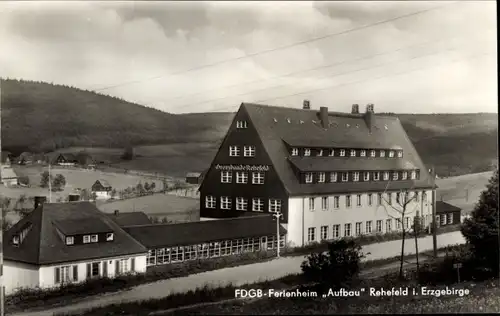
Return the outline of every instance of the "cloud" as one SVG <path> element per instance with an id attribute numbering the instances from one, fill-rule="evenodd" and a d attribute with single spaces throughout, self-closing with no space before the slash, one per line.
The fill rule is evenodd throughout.
<path id="1" fill-rule="evenodd" d="M 300 106 L 302 99 L 309 98 L 313 103 L 348 111 L 352 103 L 376 103 L 379 111 L 410 112 L 439 112 L 497 111 L 496 84 L 496 29 L 495 4 L 490 2 L 396 2 L 182 2 L 0 2 L 0 72 L 2 76 L 46 81 L 92 89 L 107 88 L 101 92 L 172 112 L 181 112 L 236 109 L 242 101 L 266 100 L 270 104 Z M 445 7 L 369 27 L 364 26 L 446 4 Z M 472 59 L 467 56 L 491 51 L 492 56 Z M 425 59 L 411 59 L 433 51 L 440 52 Z M 409 73 L 373 79 L 397 71 Z M 454 52 L 445 52 L 450 45 L 458 49 Z M 448 62 L 454 58 L 463 58 L 458 62 Z M 443 63 L 438 67 L 429 67 L 438 62 Z M 300 41 L 305 44 L 287 47 Z M 422 70 L 409 71 L 416 67 Z"/>

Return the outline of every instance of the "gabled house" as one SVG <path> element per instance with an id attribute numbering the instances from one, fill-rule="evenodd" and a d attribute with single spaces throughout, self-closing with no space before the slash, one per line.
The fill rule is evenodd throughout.
<path id="1" fill-rule="evenodd" d="M 31 213 L 17 223 L 3 235 L 4 265 L 3 279 L 7 294 L 11 293 L 20 288 L 48 288 L 58 286 L 65 283 L 82 282 L 88 279 L 105 276 L 112 277 L 125 273 L 142 273 L 146 271 L 146 261 L 147 249 L 127 233 L 114 221 L 98 210 L 94 204 L 87 202 L 77 203 L 59 203 L 41 204 Z"/>
<path id="2" fill-rule="evenodd" d="M 189 184 L 201 184 L 203 180 L 203 174 L 198 172 L 189 172 L 191 173 L 187 173 L 185 181 Z"/>
<path id="3" fill-rule="evenodd" d="M 1 171 L 0 176 L 2 184 L 6 186 L 13 186 L 18 185 L 18 182 L 19 178 L 12 167 L 9 165 L 4 165 L 2 164 L 0 169 Z"/>
<path id="4" fill-rule="evenodd" d="M 99 199 L 107 199 L 111 198 L 111 191 L 113 190 L 111 185 L 105 180 L 99 179 L 93 184 L 91 188 L 91 192 L 96 194 L 96 198 Z"/>
<path id="5" fill-rule="evenodd" d="M 443 201 L 436 201 L 436 222 L 438 226 L 456 225 L 461 223 L 462 213 L 461 215 L 462 209 L 458 207 Z"/>
<path id="6" fill-rule="evenodd" d="M 17 159 L 17 164 L 21 165 L 32 164 L 34 160 L 33 159 L 33 154 L 29 152 L 22 152 Z"/>
<path id="7" fill-rule="evenodd" d="M 88 153 L 84 151 L 77 153 L 76 158 L 77 162 L 80 166 L 88 168 L 95 168 L 96 164 L 95 161 L 92 156 Z"/>
<path id="8" fill-rule="evenodd" d="M 53 162 L 54 165 L 67 166 L 75 166 L 77 163 L 78 162 L 76 157 L 74 154 L 70 153 L 59 153 L 61 154 L 57 155 Z"/>

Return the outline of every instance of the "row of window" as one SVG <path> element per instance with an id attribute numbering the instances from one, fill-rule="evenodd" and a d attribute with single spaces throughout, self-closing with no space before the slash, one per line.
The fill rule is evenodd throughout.
<path id="1" fill-rule="evenodd" d="M 387 152 L 387 157 L 392 158 L 396 157 L 401 158 L 403 157 L 403 150 L 372 149 L 368 150 L 364 149 L 325 149 L 295 148 L 291 148 L 290 152 L 291 156 L 318 156 L 341 157 L 347 157 L 345 156 L 354 157 L 378 157 L 382 158 L 386 157 Z"/>
<path id="2" fill-rule="evenodd" d="M 366 194 L 366 201 L 364 205 L 368 206 L 373 206 L 375 197 L 376 197 L 376 205 L 382 205 L 384 201 L 387 205 L 392 205 L 394 197 L 397 203 L 402 204 L 408 203 L 412 201 L 419 202 L 421 197 L 425 201 L 427 201 L 427 195 L 425 191 L 420 192 L 416 191 L 415 193 L 407 192 L 403 194 L 399 192 L 389 192 L 385 193 L 385 199 L 384 197 L 384 193 L 375 193 L 377 194 L 370 193 Z M 330 209 L 331 198 L 327 196 L 323 197 L 317 198 L 313 197 L 309 198 L 309 210 L 313 211 L 317 208 L 316 199 L 321 199 L 321 209 L 326 210 Z M 353 203 L 353 195 L 344 195 L 344 207 L 347 208 L 351 207 Z M 360 207 L 363 206 L 362 202 L 364 194 L 357 194 L 355 195 L 356 206 Z M 333 208 L 337 209 L 340 208 L 340 196 L 333 196 Z"/>
<path id="3" fill-rule="evenodd" d="M 245 238 L 229 240 L 224 241 L 185 246 L 153 249 L 148 252 L 147 262 L 147 266 L 175 263 L 191 260 L 213 258 L 249 252 L 254 252 L 264 250 L 271 250 L 277 248 L 277 239 L 275 235 L 252 238 Z M 279 248 L 285 248 L 285 235 L 281 235 Z"/>
<path id="4" fill-rule="evenodd" d="M 243 157 L 255 157 L 256 151 L 256 147 L 251 145 L 245 146 L 247 145 L 243 146 Z M 229 156 L 232 157 L 239 157 L 241 153 L 240 152 L 240 146 L 234 145 L 229 147 Z"/>
<path id="5" fill-rule="evenodd" d="M 247 122 L 245 121 L 237 121 L 236 127 L 239 129 L 246 129 L 248 126 Z"/>
<path id="6" fill-rule="evenodd" d="M 84 244 L 93 243 L 97 243 L 99 240 L 99 236 L 96 234 L 92 234 L 94 235 L 84 235 L 83 238 L 83 242 Z M 65 238 L 66 245 L 74 245 L 75 240 L 74 236 L 69 236 Z M 113 241 L 114 239 L 114 234 L 112 233 L 107 233 L 106 236 L 106 241 Z"/>
<path id="7" fill-rule="evenodd" d="M 264 211 L 264 198 L 251 198 L 251 206 L 249 206 L 249 199 L 242 197 L 235 197 L 236 204 L 236 210 L 241 211 L 246 211 L 250 209 L 253 211 L 262 212 Z M 279 199 L 268 199 L 268 212 L 280 212 L 282 207 L 282 201 Z M 231 210 L 233 206 L 233 201 L 232 197 L 222 196 L 220 199 L 220 209 L 225 210 Z M 213 209 L 217 208 L 215 196 L 206 196 L 205 201 L 205 207 L 208 208 Z"/>
<path id="8" fill-rule="evenodd" d="M 78 265 L 70 265 L 55 267 L 54 270 L 55 284 L 65 284 L 69 283 L 82 281 L 88 279 L 99 277 L 109 277 L 108 265 L 108 261 L 103 261 L 101 262 L 94 262 L 86 264 L 86 278 L 80 280 L 78 272 Z M 130 265 L 129 263 L 129 259 L 125 259 L 115 260 L 115 275 L 125 274 L 131 272 L 135 271 L 135 258 L 130 258 Z"/>
<path id="9" fill-rule="evenodd" d="M 399 170 L 399 171 L 361 171 L 345 172 L 310 172 L 304 173 L 304 183 L 331 183 L 342 182 L 378 181 L 382 180 L 387 181 L 409 180 L 407 179 L 415 180 L 419 178 L 419 170 L 403 171 Z"/>
<path id="10" fill-rule="evenodd" d="M 249 173 L 245 171 L 237 171 L 236 174 L 236 183 L 239 184 L 247 184 L 249 179 Z M 266 173 L 257 171 L 258 172 L 252 172 L 252 179 L 251 183 L 254 184 L 264 184 L 264 180 L 265 174 Z M 232 183 L 233 179 L 233 172 L 231 171 L 221 171 L 221 183 Z"/>

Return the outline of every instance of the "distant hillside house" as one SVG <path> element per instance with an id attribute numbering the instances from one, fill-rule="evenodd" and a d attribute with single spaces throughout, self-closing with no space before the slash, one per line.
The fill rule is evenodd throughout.
<path id="1" fill-rule="evenodd" d="M 77 163 L 81 166 L 89 168 L 95 168 L 96 164 L 95 161 L 91 155 L 86 152 L 81 152 L 76 155 L 76 157 Z"/>
<path id="2" fill-rule="evenodd" d="M 96 194 L 96 198 L 99 199 L 107 199 L 111 198 L 111 196 L 112 186 L 105 180 L 99 179 L 101 180 L 96 180 L 96 181 L 92 186 L 91 191 Z"/>
<path id="3" fill-rule="evenodd" d="M 86 202 L 78 203 L 57 203 L 43 204 L 17 223 L 3 235 L 4 265 L 3 282 L 8 295 L 20 288 L 51 288 L 70 283 L 78 283 L 90 279 L 102 277 L 114 277 L 118 275 L 129 273 L 145 273 L 146 266 L 147 249 L 127 233 L 117 224 L 106 215 L 100 212 L 93 203 Z"/>
<path id="4" fill-rule="evenodd" d="M 462 209 L 450 204 L 443 201 L 436 201 L 436 223 L 440 226 L 455 225 L 461 223 L 461 213 Z"/>
<path id="5" fill-rule="evenodd" d="M 17 160 L 17 164 L 21 165 L 32 164 L 33 162 L 33 154 L 28 152 L 24 152 L 20 154 Z"/>
<path id="6" fill-rule="evenodd" d="M 191 184 L 201 184 L 203 180 L 203 174 L 198 172 L 191 172 L 186 175 L 186 183 Z"/>
<path id="7" fill-rule="evenodd" d="M 2 165 L 6 165 L 10 166 L 11 164 L 11 153 L 7 151 L 2 151 L 1 154 L 1 161 Z"/>
<path id="8" fill-rule="evenodd" d="M 75 155 L 71 153 L 62 153 L 58 155 L 54 161 L 53 164 L 63 166 L 75 166 L 77 162 L 77 159 Z"/>
<path id="9" fill-rule="evenodd" d="M 8 187 L 18 185 L 18 177 L 17 175 L 10 165 L 2 165 L 1 168 L 1 172 L 0 176 L 2 184 Z"/>

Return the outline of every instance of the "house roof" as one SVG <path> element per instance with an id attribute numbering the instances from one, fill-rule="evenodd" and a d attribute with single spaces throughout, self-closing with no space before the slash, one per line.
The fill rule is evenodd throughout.
<path id="1" fill-rule="evenodd" d="M 112 201 L 98 205 L 98 207 L 102 212 L 109 213 L 114 213 L 115 210 L 119 210 L 122 213 L 139 211 L 143 212 L 149 216 L 157 216 L 179 214 L 187 214 L 190 212 L 198 212 L 200 204 L 199 199 L 198 199 L 167 194 L 156 194 L 152 195 L 148 195 L 129 199 Z"/>
<path id="2" fill-rule="evenodd" d="M 18 177 L 14 170 L 14 169 L 9 166 L 6 166 L 2 165 L 0 171 L 1 169 L 0 178 L 3 179 L 17 179 Z"/>
<path id="3" fill-rule="evenodd" d="M 95 183 L 99 182 L 102 186 L 106 188 L 110 188 L 111 186 L 107 180 L 99 179 L 95 181 L 97 182 Z"/>
<path id="4" fill-rule="evenodd" d="M 95 205 L 89 202 L 79 202 L 75 203 L 48 203 L 40 206 L 17 223 L 4 234 L 4 259 L 40 265 L 82 260 L 88 260 L 141 253 L 145 253 L 147 249 L 129 235 L 117 224 L 106 215 L 100 212 Z M 68 223 L 75 222 L 88 224 L 91 220 L 96 225 L 106 225 L 110 227 L 114 234 L 113 242 L 86 244 L 67 246 L 64 240 L 57 232 L 58 224 L 63 223 L 66 229 L 71 229 Z M 19 246 L 15 246 L 11 243 L 13 236 L 18 234 L 27 225 L 33 226 Z"/>
<path id="5" fill-rule="evenodd" d="M 29 152 L 24 152 L 20 154 L 19 157 L 19 158 L 24 159 L 22 158 L 26 159 L 30 159 L 33 158 L 33 154 Z"/>
<path id="6" fill-rule="evenodd" d="M 82 219 L 77 219 L 57 220 L 53 222 L 58 229 L 66 236 L 78 235 L 87 234 L 95 234 L 111 232 L 114 230 L 106 223 L 99 218 L 80 218 Z"/>
<path id="7" fill-rule="evenodd" d="M 55 158 L 59 158 L 57 157 L 61 156 L 65 159 L 69 161 L 75 161 L 76 159 L 76 155 L 72 153 L 61 153 Z"/>
<path id="8" fill-rule="evenodd" d="M 123 227 L 123 226 L 142 225 L 147 225 L 152 224 L 150 219 L 148 217 L 144 212 L 131 212 L 121 213 L 121 212 L 117 214 L 107 214 L 111 219 L 119 225 Z"/>
<path id="9" fill-rule="evenodd" d="M 197 172 L 189 172 L 191 173 L 187 173 L 186 177 L 192 177 L 199 178 L 201 175 L 201 173 Z"/>
<path id="10" fill-rule="evenodd" d="M 166 224 L 146 225 L 123 227 L 127 232 L 144 245 L 149 248 L 154 248 L 181 245 L 188 245 L 232 239 L 256 237 L 271 235 L 276 234 L 276 224 L 271 215 L 259 215 L 261 216 L 244 217 L 218 220 L 208 221 L 202 221 L 174 224 Z M 280 233 L 285 234 L 287 230 L 280 226 Z"/>
<path id="11" fill-rule="evenodd" d="M 445 213 L 461 211 L 462 209 L 456 206 L 450 204 L 443 201 L 436 201 L 436 213 Z"/>
<path id="12" fill-rule="evenodd" d="M 336 193 L 360 191 L 372 189 L 385 189 L 392 190 L 426 188 L 432 188 L 430 175 L 397 117 L 380 115 L 350 114 L 335 112 L 328 112 L 328 125 L 326 129 L 322 127 L 318 111 L 246 103 L 242 103 L 240 110 L 246 112 L 253 126 L 256 130 L 279 178 L 289 195 L 297 195 L 319 193 Z M 386 162 L 382 159 L 370 159 L 365 156 L 363 162 L 359 159 L 353 160 L 349 157 L 337 165 L 332 163 L 329 171 L 336 171 L 338 167 L 344 170 L 350 168 L 370 170 L 379 170 L 383 167 L 391 168 L 402 166 L 411 166 L 420 169 L 420 179 L 413 181 L 381 181 L 377 183 L 337 183 L 305 184 L 300 183 L 294 168 L 298 165 L 303 168 L 307 168 L 309 161 L 289 160 L 290 156 L 287 147 L 287 143 L 294 146 L 321 147 L 325 146 L 343 148 L 376 148 L 403 149 L 403 158 L 393 158 L 401 162 Z M 310 157 L 313 159 L 322 157 Z M 359 164 L 363 166 L 353 167 Z"/>
<path id="13" fill-rule="evenodd" d="M 10 159 L 11 153 L 6 151 L 2 151 L 1 154 L 1 162 L 4 163 L 8 160 L 6 159 Z"/>

